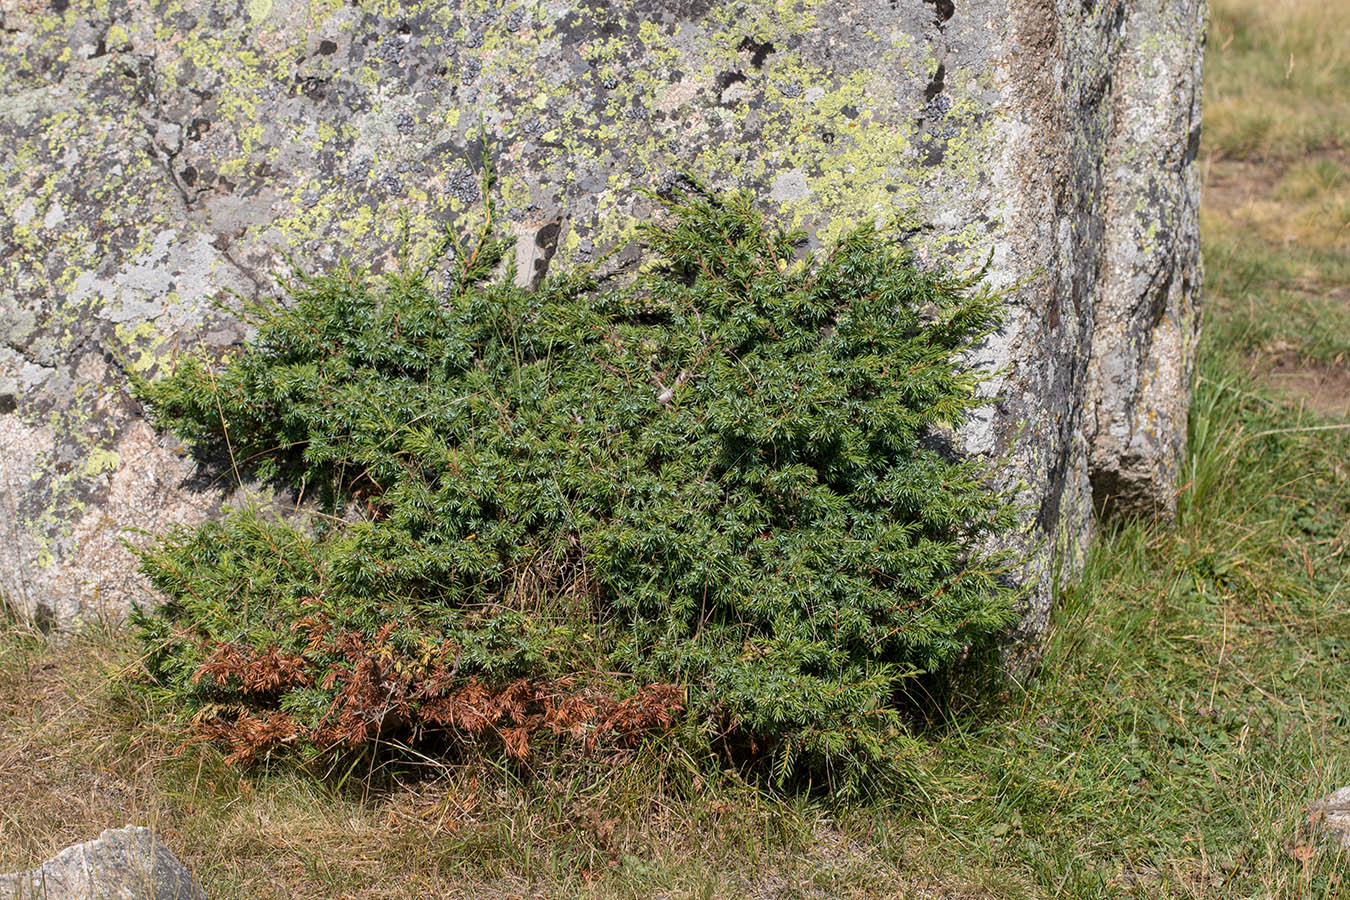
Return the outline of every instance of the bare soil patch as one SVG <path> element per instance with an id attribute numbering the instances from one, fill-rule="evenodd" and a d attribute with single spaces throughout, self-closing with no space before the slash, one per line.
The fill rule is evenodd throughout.
<path id="1" fill-rule="evenodd" d="M 1277 162 L 1242 159 L 1210 158 L 1203 161 L 1200 166 L 1203 185 L 1202 192 L 1202 203 L 1211 210 L 1225 214 L 1254 199 L 1272 193 L 1278 183 L 1284 166 Z"/>
<path id="2" fill-rule="evenodd" d="M 1300 361 L 1294 354 L 1285 352 L 1266 362 L 1268 369 L 1261 380 L 1276 393 L 1319 415 L 1334 419 L 1350 419 L 1350 361 L 1342 360 L 1330 365 L 1308 364 Z"/>

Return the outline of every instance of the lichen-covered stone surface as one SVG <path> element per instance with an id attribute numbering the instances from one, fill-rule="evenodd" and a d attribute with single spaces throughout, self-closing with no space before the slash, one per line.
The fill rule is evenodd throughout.
<path id="1" fill-rule="evenodd" d="M 98 839 L 70 847 L 29 871 L 0 876 L 0 900 L 205 900 L 205 896 L 191 874 L 148 828 L 128 826 L 124 828 L 104 830 Z"/>
<path id="2" fill-rule="evenodd" d="M 195 522 L 219 507 L 219 491 L 146 423 L 125 389 L 127 373 L 154 374 L 190 347 L 224 348 L 242 337 L 235 296 L 270 291 L 287 258 L 318 268 L 349 254 L 379 267 L 393 258 L 404 210 L 414 237 L 477 214 L 481 158 L 488 152 L 501 176 L 500 208 L 517 237 L 522 278 L 600 258 L 655 208 L 636 188 L 662 188 L 689 172 L 715 187 L 752 186 L 822 241 L 864 218 L 924 225 L 915 238 L 923 260 L 969 270 L 991 259 L 988 280 L 1011 289 L 1007 326 L 985 346 L 991 405 L 959 435 L 967 451 L 1007 460 L 1001 471 L 1025 502 L 1029 634 L 1044 626 L 1051 569 L 1090 533 L 1095 505 L 1167 511 L 1172 497 L 1194 353 L 1198 285 L 1194 174 L 1204 0 L 745 0 L 430 2 L 307 0 L 0 0 L 0 551 L 0 590 L 27 615 L 52 626 L 123 611 L 145 591 L 122 540 L 173 521 Z"/>

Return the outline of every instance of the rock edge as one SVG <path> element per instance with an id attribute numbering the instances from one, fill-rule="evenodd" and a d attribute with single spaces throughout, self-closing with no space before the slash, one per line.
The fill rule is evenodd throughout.
<path id="1" fill-rule="evenodd" d="M 129 826 L 103 831 L 96 840 L 71 846 L 29 871 L 0 875 L 0 900 L 179 900 L 206 900 L 206 896 L 188 870 L 148 827 Z"/>

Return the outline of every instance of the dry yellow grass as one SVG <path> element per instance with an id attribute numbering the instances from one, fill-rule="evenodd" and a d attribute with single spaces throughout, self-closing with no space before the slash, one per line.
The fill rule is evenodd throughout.
<path id="1" fill-rule="evenodd" d="M 1215 0 L 1212 5 L 1204 112 L 1207 150 L 1219 156 L 1277 158 L 1291 161 L 1315 150 L 1350 146 L 1350 28 L 1350 4 L 1343 0 Z"/>
<path id="2" fill-rule="evenodd" d="M 154 828 L 207 887 L 212 899 L 384 898 L 651 897 L 726 899 L 745 897 L 935 897 L 938 882 L 921 855 L 882 854 L 839 829 L 827 810 L 802 799 L 777 799 L 735 780 L 678 763 L 678 748 L 654 748 L 649 755 L 610 760 L 603 769 L 513 773 L 487 758 L 438 765 L 423 773 L 358 772 L 324 780 L 290 765 L 241 769 L 226 765 L 218 748 L 184 742 L 185 735 L 143 694 L 125 689 L 140 667 L 117 632 L 98 632 L 53 643 L 10 621 L 0 630 L 0 871 L 27 868 L 68 845 L 93 838 L 101 829 L 132 822 Z M 959 896 L 964 880 L 950 876 L 940 881 L 947 897 Z"/>

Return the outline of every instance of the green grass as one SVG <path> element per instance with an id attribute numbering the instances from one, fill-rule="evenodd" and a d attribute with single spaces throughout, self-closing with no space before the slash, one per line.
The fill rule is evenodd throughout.
<path id="1" fill-rule="evenodd" d="M 1305 362 L 1325 366 L 1350 359 L 1350 152 L 1327 151 L 1323 158 L 1298 162 L 1241 163 L 1209 159 L 1204 167 L 1211 172 L 1201 216 L 1205 252 L 1209 345 L 1224 348 L 1245 357 L 1293 351 Z"/>
<path id="2" fill-rule="evenodd" d="M 1250 393 L 1211 355 L 1203 369 L 1193 415 L 1192 458 L 1180 522 L 1173 531 L 1131 523 L 1098 545 L 1080 582 L 1067 591 L 1055 618 L 1041 680 L 1015 702 L 1020 708 L 981 725 L 959 724 L 942 741 L 933 774 L 944 790 L 930 816 L 934 828 L 975 848 L 993 864 L 1034 873 L 1034 880 L 1058 896 L 1339 896 L 1344 860 L 1328 854 L 1306 872 L 1288 853 L 1307 839 L 1298 829 L 1305 803 L 1350 780 L 1349 687 L 1336 671 L 1350 632 L 1345 599 L 1350 500 L 1342 465 L 1350 456 L 1350 441 L 1335 432 L 1262 433 L 1295 426 L 1287 412 Z"/>
<path id="3" fill-rule="evenodd" d="M 1342 7 L 1217 0 L 1210 43 L 1204 229 L 1208 289 L 1206 325 L 1178 523 L 1172 527 L 1126 522 L 1104 535 L 1056 611 L 1038 677 L 989 704 L 954 709 L 931 733 L 920 776 L 907 794 L 845 807 L 809 793 L 779 796 L 755 790 L 673 740 L 633 756 L 611 756 L 579 769 L 524 772 L 477 757 L 421 773 L 355 772 L 320 783 L 288 767 L 233 770 L 210 745 L 180 746 L 185 736 L 123 685 L 138 666 L 119 634 L 97 630 L 56 647 L 11 622 L 0 651 L 0 870 L 23 866 L 104 827 L 132 820 L 159 827 L 217 898 L 345 897 L 828 898 L 1332 898 L 1350 896 L 1350 859 L 1315 840 L 1304 820 L 1307 803 L 1350 781 L 1350 431 L 1267 391 L 1250 360 L 1278 343 L 1311 365 L 1342 366 L 1350 334 L 1345 109 Z M 1250 123 L 1273 104 L 1280 117 L 1258 129 Z"/>
<path id="4" fill-rule="evenodd" d="M 194 743 L 124 684 L 138 664 L 115 632 L 95 631 L 56 647 L 12 624 L 0 654 L 6 696 L 0 719 L 0 789 L 16 801 L 0 821 L 0 869 L 23 865 L 106 825 L 134 819 L 161 828 L 219 898 L 303 896 L 511 896 L 527 889 L 557 897 L 895 896 L 947 889 L 982 897 L 1337 897 L 1345 890 L 1346 859 L 1326 849 L 1304 864 L 1294 852 L 1313 843 L 1302 823 L 1307 802 L 1350 780 L 1350 683 L 1341 672 L 1350 643 L 1346 598 L 1350 536 L 1350 434 L 1299 429 L 1292 413 L 1226 373 L 1232 361 L 1210 350 L 1204 362 L 1193 415 L 1192 456 L 1177 527 L 1124 524 L 1100 543 L 1057 611 L 1038 679 L 987 707 L 956 711 L 933 732 L 922 776 L 908 795 L 847 807 L 805 794 L 775 796 L 757 791 L 672 741 L 582 767 L 529 772 L 477 757 L 423 773 L 357 772 L 321 783 L 286 765 L 240 772 L 224 764 L 217 748 Z"/>

